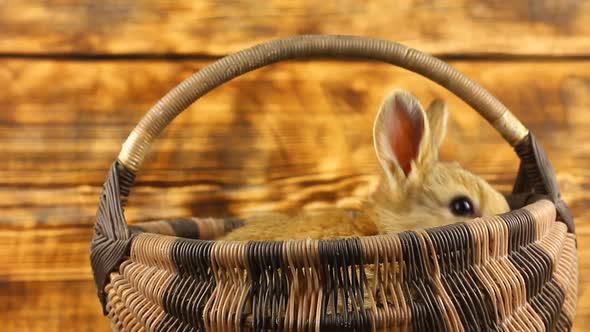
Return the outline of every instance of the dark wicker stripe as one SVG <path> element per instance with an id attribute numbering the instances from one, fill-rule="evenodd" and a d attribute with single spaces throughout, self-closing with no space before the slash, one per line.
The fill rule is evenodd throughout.
<path id="1" fill-rule="evenodd" d="M 194 222 L 192 218 L 180 218 L 169 221 L 169 223 L 174 232 L 177 237 L 192 239 L 200 239 L 200 233 L 198 225 Z"/>
<path id="2" fill-rule="evenodd" d="M 128 225 L 128 227 L 129 231 L 133 234 L 137 234 L 146 232 L 146 229 L 140 225 L 139 224 L 136 224 L 132 225 Z"/>
<path id="3" fill-rule="evenodd" d="M 129 193 L 129 189 L 133 183 L 135 177 L 134 173 L 127 169 L 117 161 L 111 166 L 100 197 L 99 205 L 96 216 L 96 222 L 94 228 L 94 235 L 90 245 L 90 259 L 98 295 L 102 305 L 104 314 L 106 315 L 106 299 L 105 287 L 108 281 L 108 275 L 117 269 L 119 265 L 129 253 L 131 243 L 133 238 L 127 227 L 123 211 L 123 207 Z"/>
<path id="4" fill-rule="evenodd" d="M 570 331 L 573 327 L 573 323 L 569 318 L 566 313 L 562 310 L 560 312 L 558 321 L 556 322 L 556 326 L 555 330 L 558 331 Z"/>
<path id="5" fill-rule="evenodd" d="M 134 234 L 146 233 L 157 234 L 165 235 L 173 237 L 177 236 L 169 221 L 154 221 L 144 222 L 132 225 L 129 226 L 129 230 Z"/>
<path id="6" fill-rule="evenodd" d="M 319 254 L 324 295 L 320 320 L 320 326 L 322 330 L 333 331 L 363 331 L 371 329 L 372 322 L 364 307 L 364 267 L 362 246 L 358 237 L 348 239 L 326 240 L 319 241 Z"/>
<path id="7" fill-rule="evenodd" d="M 121 202 L 121 206 L 127 206 L 128 197 L 130 193 L 130 189 L 133 185 L 135 181 L 136 176 L 134 172 L 126 167 L 117 160 L 112 167 L 116 168 L 116 173 L 119 179 L 119 195 Z"/>
<path id="8" fill-rule="evenodd" d="M 464 224 L 455 224 L 427 230 L 428 235 L 433 242 L 437 256 L 438 263 L 441 269 L 442 282 L 460 316 L 462 324 L 466 331 L 480 331 L 484 330 L 495 331 L 499 329 L 495 310 L 492 304 L 492 299 L 479 277 L 472 268 L 472 235 Z"/>
<path id="9" fill-rule="evenodd" d="M 211 261 L 210 257 L 212 247 L 214 243 L 213 241 L 209 241 L 186 239 L 177 239 L 173 245 L 171 251 L 170 256 L 177 270 L 180 275 L 188 275 L 200 281 L 208 281 L 213 278 L 211 270 Z"/>
<path id="10" fill-rule="evenodd" d="M 554 262 L 549 254 L 541 247 L 536 243 L 534 243 L 529 246 L 522 249 L 525 253 L 525 260 L 526 258 L 526 253 L 531 253 L 527 256 L 534 259 L 538 262 L 538 272 L 541 285 L 549 282 L 553 277 L 552 275 Z M 541 289 L 536 289 L 537 294 Z"/>
<path id="11" fill-rule="evenodd" d="M 372 328 L 372 323 L 371 319 L 370 314 L 367 310 L 358 310 L 360 311 L 355 311 L 349 314 L 351 315 L 349 319 L 345 318 L 343 314 L 333 315 L 326 315 L 322 317 L 321 327 L 321 331 L 370 331 Z"/>
<path id="12" fill-rule="evenodd" d="M 474 316 L 469 306 L 466 301 L 466 297 L 461 296 L 455 280 L 455 275 L 450 273 L 452 266 L 458 266 L 456 259 L 458 252 L 466 253 L 465 243 L 460 244 L 450 239 L 447 233 L 453 225 L 451 225 L 427 230 L 427 233 L 433 243 L 437 254 L 437 258 L 441 272 L 442 282 L 445 288 L 458 312 L 462 323 L 465 328 L 469 328 L 469 321 L 475 321 Z"/>
<path id="13" fill-rule="evenodd" d="M 536 227 L 534 218 L 531 213 L 524 209 L 520 209 L 500 216 L 506 223 L 509 229 L 509 259 L 518 270 L 525 280 L 527 288 L 527 300 L 539 293 L 544 284 L 551 278 L 553 263 L 550 256 L 543 250 L 540 247 L 532 245 L 535 240 Z"/>
<path id="14" fill-rule="evenodd" d="M 287 263 L 283 258 L 283 241 L 250 241 L 246 249 L 247 255 L 248 272 L 250 276 L 251 288 L 252 331 L 275 330 L 282 328 L 286 312 L 286 308 L 289 295 L 289 290 L 287 280 Z"/>
<path id="15" fill-rule="evenodd" d="M 157 330 L 159 332 L 194 332 L 201 331 L 179 320 L 175 317 L 171 315 L 166 315 L 164 319 L 158 327 Z"/>
<path id="16" fill-rule="evenodd" d="M 183 321 L 204 330 L 203 314 L 203 310 L 215 286 L 215 280 L 212 273 L 210 256 L 213 243 L 212 241 L 201 241 L 185 239 L 177 239 L 171 247 L 170 258 L 173 262 L 178 273 L 163 296 L 163 300 L 165 311 L 173 315 Z"/>
<path id="17" fill-rule="evenodd" d="M 556 187 L 551 180 L 551 188 L 548 188 L 546 184 L 545 185 L 543 170 L 540 168 L 548 165 L 539 165 L 537 151 L 533 148 L 536 141 L 535 137 L 530 133 L 525 138 L 514 147 L 515 151 L 522 161 L 519 171 L 519 178 L 516 184 L 520 192 L 529 186 L 540 194 L 547 194 L 549 193 L 548 189 L 552 189 L 554 193 Z M 521 182 L 524 175 L 525 183 Z"/>
<path id="18" fill-rule="evenodd" d="M 471 265 L 471 235 L 464 225 L 459 224 L 450 226 L 448 235 L 452 238 L 448 245 L 450 250 L 463 259 L 459 261 L 461 265 L 450 271 L 447 271 L 447 277 L 442 280 L 448 281 L 447 292 L 451 291 L 453 295 L 459 295 L 460 301 L 459 310 L 465 312 L 463 323 L 464 328 L 468 331 L 481 331 L 485 327 L 490 327 L 492 324 L 490 317 L 491 308 L 485 306 L 489 302 L 484 295 L 488 295 L 479 290 L 484 288 L 482 283 L 474 272 Z"/>
<path id="19" fill-rule="evenodd" d="M 534 134 L 530 133 L 520 142 L 515 146 L 515 150 L 521 160 L 521 163 L 513 191 L 514 194 L 527 193 L 531 192 L 536 194 L 547 195 L 556 206 L 560 220 L 567 224 L 569 232 L 575 233 L 575 225 L 570 210 L 562 199 L 554 170 L 543 148 L 537 141 Z"/>
<path id="20" fill-rule="evenodd" d="M 224 219 L 224 234 L 227 234 L 233 230 L 244 225 L 244 219 L 236 218 L 228 218 Z"/>
<path id="21" fill-rule="evenodd" d="M 216 219 L 212 218 L 179 218 L 171 220 L 150 221 L 129 225 L 130 231 L 135 234 L 142 233 L 150 233 L 166 235 L 189 239 L 198 239 L 209 240 L 214 239 L 221 235 L 228 233 L 244 224 L 244 220 L 237 218 Z"/>
<path id="22" fill-rule="evenodd" d="M 575 234 L 575 227 L 574 218 L 569 208 L 565 202 L 561 198 L 554 203 L 559 217 L 558 221 L 559 220 L 563 221 L 567 226 L 568 228 L 568 232 Z"/>
<path id="23" fill-rule="evenodd" d="M 511 241 L 519 242 L 509 256 L 510 260 L 524 278 L 527 288 L 527 300 L 541 318 L 547 331 L 555 328 L 559 314 L 565 300 L 565 294 L 552 277 L 553 263 L 551 257 L 545 250 L 535 243 L 530 243 L 528 234 L 535 225 L 535 221 L 531 213 L 523 209 L 509 214 L 501 215 L 502 219 L 506 222 L 510 230 L 511 234 L 520 233 L 520 238 L 515 238 L 511 236 Z"/>
<path id="24" fill-rule="evenodd" d="M 162 302 L 164 306 L 164 310 L 168 313 L 168 321 L 172 321 L 179 326 L 184 325 L 193 327 L 203 329 L 204 325 L 202 321 L 202 310 L 205 304 L 201 301 L 197 301 L 198 295 L 204 292 L 210 292 L 210 286 L 207 290 L 207 284 L 198 282 L 190 277 L 185 276 L 175 275 L 170 284 L 162 296 Z M 166 324 L 165 320 L 162 325 Z"/>
<path id="25" fill-rule="evenodd" d="M 565 300 L 565 294 L 556 282 L 552 278 L 535 297 L 530 300 L 531 305 L 536 312 L 540 315 L 547 331 L 553 331 L 556 325 Z"/>
<path id="26" fill-rule="evenodd" d="M 411 300 L 412 324 L 413 331 L 447 331 L 448 329 L 439 301 L 436 299 L 430 279 L 428 264 L 424 255 L 418 235 L 410 230 L 399 234 L 402 247 L 403 255 L 407 270 L 405 287 L 408 296 Z"/>
<path id="27" fill-rule="evenodd" d="M 506 222 L 509 229 L 509 244 L 508 249 L 510 255 L 513 251 L 520 250 L 522 246 L 526 246 L 536 241 L 536 223 L 533 216 L 526 209 L 519 209 L 499 216 Z"/>

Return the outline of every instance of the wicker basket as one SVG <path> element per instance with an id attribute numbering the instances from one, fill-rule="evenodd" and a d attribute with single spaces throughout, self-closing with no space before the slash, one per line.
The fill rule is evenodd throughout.
<path id="1" fill-rule="evenodd" d="M 560 195 L 551 166 L 535 137 L 495 98 L 474 82 L 440 60 L 393 42 L 362 37 L 321 35 L 294 37 L 270 41 L 225 57 L 204 68 L 169 92 L 145 115 L 126 141 L 106 180 L 100 201 L 91 249 L 91 261 L 99 298 L 114 330 L 127 331 L 148 330 L 152 331 L 309 330 L 519 331 L 570 330 L 575 314 L 577 294 L 577 251 L 573 220 Z M 509 198 L 512 212 L 431 229 L 367 237 L 326 240 L 252 241 L 212 241 L 215 237 L 241 225 L 241 221 L 191 218 L 127 226 L 123 209 L 135 176 L 150 145 L 172 119 L 200 97 L 221 84 L 249 71 L 283 60 L 316 57 L 363 58 L 391 63 L 416 72 L 442 85 L 471 105 L 513 146 L 521 161 L 513 193 Z M 375 283 L 367 283 L 366 268 L 375 270 Z M 366 296 L 375 299 L 368 305 Z"/>

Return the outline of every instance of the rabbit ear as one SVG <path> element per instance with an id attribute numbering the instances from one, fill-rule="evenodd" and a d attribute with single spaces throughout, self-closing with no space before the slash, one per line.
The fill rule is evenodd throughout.
<path id="1" fill-rule="evenodd" d="M 377 156 L 385 172 L 399 179 L 407 178 L 413 169 L 419 166 L 429 153 L 432 143 L 430 137 L 429 127 L 424 110 L 417 99 L 408 92 L 397 90 L 386 97 L 383 102 L 374 124 L 373 135 Z"/>
<path id="2" fill-rule="evenodd" d="M 447 104 L 443 100 L 439 99 L 434 99 L 428 107 L 426 111 L 427 118 L 429 123 L 433 145 L 434 152 L 438 153 L 438 150 L 442 143 L 446 135 L 447 129 L 448 117 L 448 113 Z"/>

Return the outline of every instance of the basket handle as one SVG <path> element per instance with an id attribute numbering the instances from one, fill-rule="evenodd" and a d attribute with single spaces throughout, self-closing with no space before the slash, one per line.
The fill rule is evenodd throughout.
<path id="1" fill-rule="evenodd" d="M 182 82 L 156 103 L 144 116 L 124 143 L 118 157 L 119 162 L 134 173 L 138 171 L 152 143 L 174 118 L 199 98 L 220 85 L 247 72 L 270 64 L 289 59 L 326 57 L 335 58 L 356 58 L 381 61 L 399 66 L 417 73 L 443 86 L 466 102 L 482 115 L 504 138 L 510 145 L 515 146 L 528 135 L 528 130 L 502 103 L 481 86 L 444 62 L 431 56 L 398 43 L 367 37 L 335 35 L 302 35 L 269 41 L 227 56 L 207 66 Z"/>

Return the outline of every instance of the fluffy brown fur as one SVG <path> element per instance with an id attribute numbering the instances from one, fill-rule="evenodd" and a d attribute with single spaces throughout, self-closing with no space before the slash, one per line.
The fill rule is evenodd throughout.
<path id="1" fill-rule="evenodd" d="M 262 215 L 250 218 L 246 224 L 221 238 L 227 240 L 256 239 L 260 240 L 313 238 L 318 239 L 372 235 L 380 233 L 397 232 L 409 229 L 433 227 L 481 216 L 502 213 L 509 210 L 506 200 L 483 179 L 464 169 L 457 162 L 440 162 L 438 156 L 439 147 L 446 133 L 448 113 L 444 102 L 436 99 L 425 112 L 415 97 L 405 91 L 395 91 L 385 98 L 375 121 L 373 135 L 375 148 L 382 170 L 380 181 L 376 189 L 356 212 L 334 209 L 305 213 L 294 216 L 275 214 Z M 453 214 L 449 208 L 451 201 L 458 196 L 468 197 L 476 209 L 472 215 L 460 217 Z"/>

